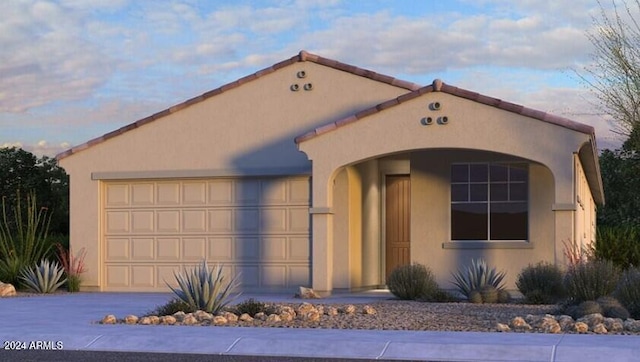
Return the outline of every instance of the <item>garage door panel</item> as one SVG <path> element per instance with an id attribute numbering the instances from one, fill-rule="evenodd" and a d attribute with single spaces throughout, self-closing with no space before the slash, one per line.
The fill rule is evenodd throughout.
<path id="1" fill-rule="evenodd" d="M 254 179 L 245 179 L 241 180 L 236 180 L 234 184 L 234 200 L 235 204 L 254 205 L 258 204 L 259 200 L 259 196 L 260 184 L 258 180 Z"/>
<path id="2" fill-rule="evenodd" d="M 310 239 L 306 237 L 290 237 L 289 240 L 288 247 L 289 253 L 288 258 L 291 260 L 297 260 L 301 261 L 310 259 L 310 251 L 311 247 L 310 243 Z"/>
<path id="3" fill-rule="evenodd" d="M 236 232 L 245 233 L 258 233 L 259 229 L 259 213 L 258 209 L 236 209 L 234 212 L 234 228 Z"/>
<path id="4" fill-rule="evenodd" d="M 178 205 L 180 202 L 180 183 L 159 183 L 156 187 L 157 190 L 156 199 L 158 205 Z"/>
<path id="5" fill-rule="evenodd" d="M 209 217 L 209 231 L 214 233 L 218 232 L 227 233 L 231 233 L 233 230 L 233 222 L 232 224 L 233 216 L 233 210 L 227 209 L 215 209 L 208 211 Z"/>
<path id="6" fill-rule="evenodd" d="M 198 233 L 202 233 L 206 232 L 207 227 L 206 226 L 207 214 L 207 210 L 182 210 L 182 231 L 187 233 L 191 233 L 195 232 Z"/>
<path id="7" fill-rule="evenodd" d="M 208 182 L 208 188 L 209 192 L 208 199 L 209 205 L 216 206 L 224 206 L 233 204 L 233 180 L 222 179 L 224 180 L 217 180 Z"/>
<path id="8" fill-rule="evenodd" d="M 154 183 L 140 183 L 138 184 L 131 185 L 131 206 L 146 206 L 154 204 Z"/>
<path id="9" fill-rule="evenodd" d="M 106 238 L 105 242 L 106 244 L 106 261 L 118 261 L 129 260 L 130 256 L 130 240 L 127 238 Z"/>
<path id="10" fill-rule="evenodd" d="M 182 254 L 183 260 L 196 261 L 196 262 L 206 258 L 206 238 L 202 237 L 196 238 L 183 238 L 182 243 Z"/>
<path id="11" fill-rule="evenodd" d="M 136 288 L 153 288 L 155 285 L 155 269 L 153 265 L 136 265 L 131 267 L 131 281 L 130 286 Z"/>
<path id="12" fill-rule="evenodd" d="M 152 238 L 131 238 L 131 261 L 149 261 L 155 259 L 155 255 L 154 248 L 155 240 Z"/>
<path id="13" fill-rule="evenodd" d="M 270 266 L 272 265 L 262 265 L 261 268 L 261 286 L 266 287 L 275 287 L 282 286 L 286 285 L 286 266 L 278 265 Z"/>
<path id="14" fill-rule="evenodd" d="M 127 211 L 107 211 L 106 216 L 106 230 L 108 234 L 116 234 L 127 233 L 130 231 L 130 227 L 129 223 L 130 213 Z"/>
<path id="15" fill-rule="evenodd" d="M 157 212 L 157 227 L 156 231 L 160 233 L 178 233 L 180 230 L 179 226 L 180 224 L 180 210 L 162 210 Z"/>
<path id="16" fill-rule="evenodd" d="M 114 184 L 110 185 L 107 185 L 105 192 L 106 195 L 105 200 L 106 206 L 125 206 L 129 205 L 129 185 L 123 184 Z"/>
<path id="17" fill-rule="evenodd" d="M 132 226 L 131 229 L 132 233 L 154 233 L 154 212 L 149 210 L 145 211 L 136 210 L 131 212 L 131 222 Z"/>
<path id="18" fill-rule="evenodd" d="M 287 240 L 285 237 L 266 237 L 262 239 L 261 246 L 261 260 L 266 261 L 281 261 L 286 260 Z"/>
<path id="19" fill-rule="evenodd" d="M 278 204 L 284 204 L 287 200 L 287 181 L 282 179 L 274 179 L 272 180 L 264 180 L 260 182 L 261 190 L 261 204 L 265 205 Z"/>
<path id="20" fill-rule="evenodd" d="M 106 281 L 107 287 L 130 287 L 130 267 L 127 265 L 106 265 Z"/>
<path id="21" fill-rule="evenodd" d="M 119 291 L 167 291 L 166 281 L 175 284 L 173 272 L 186 266 L 189 270 L 204 258 L 211 264 L 221 264 L 229 275 L 241 274 L 240 281 L 244 289 L 274 289 L 308 285 L 310 272 L 309 203 L 309 177 L 282 177 L 278 178 L 230 178 L 208 179 L 117 181 L 104 183 L 103 237 L 104 253 L 103 280 L 106 290 Z"/>
<path id="22" fill-rule="evenodd" d="M 176 261 L 180 259 L 180 238 L 158 238 L 156 242 L 157 246 L 157 255 L 156 259 L 160 261 Z"/>
<path id="23" fill-rule="evenodd" d="M 253 237 L 251 238 L 247 237 L 235 237 L 234 260 L 258 260 L 259 256 L 259 237 Z"/>
<path id="24" fill-rule="evenodd" d="M 206 194 L 206 190 L 207 186 L 205 182 L 187 182 L 182 185 L 183 195 L 183 205 L 201 205 L 206 204 L 207 200 Z"/>
<path id="25" fill-rule="evenodd" d="M 233 237 L 213 237 L 208 239 L 208 259 L 214 261 L 228 262 L 232 260 L 234 256 L 233 253 Z"/>
<path id="26" fill-rule="evenodd" d="M 275 209 L 271 208 L 265 208 L 261 210 L 260 221 L 260 231 L 270 233 L 277 232 L 283 232 L 287 230 L 287 208 L 279 208 Z"/>

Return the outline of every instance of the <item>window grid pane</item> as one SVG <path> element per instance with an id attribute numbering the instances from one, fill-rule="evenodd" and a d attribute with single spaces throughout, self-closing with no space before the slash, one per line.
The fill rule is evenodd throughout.
<path id="1" fill-rule="evenodd" d="M 528 240 L 528 166 L 524 164 L 497 164 L 452 164 L 451 169 L 451 234 L 452 240 Z"/>

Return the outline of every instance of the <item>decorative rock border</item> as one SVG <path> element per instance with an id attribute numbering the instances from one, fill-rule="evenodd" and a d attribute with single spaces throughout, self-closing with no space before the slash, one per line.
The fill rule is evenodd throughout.
<path id="1" fill-rule="evenodd" d="M 236 325 L 254 325 L 258 322 L 269 325 L 291 322 L 295 320 L 307 323 L 319 322 L 322 316 L 337 316 L 341 314 L 348 315 L 358 313 L 365 315 L 377 315 L 376 309 L 369 305 L 364 305 L 360 309 L 351 304 L 338 308 L 330 306 L 314 305 L 306 302 L 294 307 L 283 305 L 274 305 L 274 313 L 266 314 L 262 312 L 256 313 L 253 317 L 245 313 L 240 315 L 227 311 L 214 315 L 201 310 L 191 313 L 185 313 L 180 311 L 168 316 L 144 316 L 128 315 L 119 320 L 115 315 L 106 315 L 99 323 L 103 324 L 158 325 L 183 325 L 192 326 L 196 325 L 205 326 L 211 325 L 215 326 Z"/>
<path id="2" fill-rule="evenodd" d="M 640 320 L 636 320 L 629 318 L 625 320 L 618 318 L 606 318 L 597 312 L 596 314 L 590 314 L 576 320 L 567 315 L 562 315 L 556 316 L 548 314 L 542 316 L 532 315 L 528 315 L 525 317 L 516 317 L 511 320 L 509 324 L 497 323 L 496 327 L 496 331 L 501 332 L 508 332 L 512 331 L 519 332 L 565 333 L 569 332 L 582 334 L 587 333 L 604 334 L 613 333 L 618 334 L 626 332 L 633 333 L 640 333 Z"/>

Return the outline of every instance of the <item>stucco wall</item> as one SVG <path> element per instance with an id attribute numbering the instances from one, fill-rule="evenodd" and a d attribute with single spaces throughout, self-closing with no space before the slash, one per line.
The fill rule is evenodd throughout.
<path id="1" fill-rule="evenodd" d="M 100 181 L 91 178 L 128 179 L 152 179 L 162 176 L 185 177 L 252 174 L 262 170 L 277 170 L 283 174 L 299 172 L 310 167 L 310 163 L 303 153 L 298 151 L 293 140 L 295 136 L 327 122 L 342 118 L 359 110 L 407 92 L 403 89 L 309 62 L 301 62 L 281 69 L 238 87 L 100 143 L 62 159 L 60 163 L 70 175 L 71 190 L 70 194 L 71 244 L 75 250 L 84 247 L 88 250 L 86 261 L 89 267 L 84 284 L 89 290 L 99 288 L 101 261 L 99 242 L 101 237 L 100 212 Z M 296 83 L 313 83 L 313 91 L 291 91 L 290 86 Z M 305 70 L 307 76 L 303 81 L 295 76 L 299 70 Z"/>
<path id="2" fill-rule="evenodd" d="M 411 180 L 412 186 L 411 209 L 412 216 L 411 229 L 411 249 L 412 261 L 431 267 L 441 287 L 451 288 L 451 272 L 468 265 L 472 258 L 483 258 L 491 265 L 507 271 L 507 287 L 515 290 L 515 280 L 520 270 L 529 264 L 541 261 L 554 262 L 554 215 L 552 209 L 554 201 L 554 179 L 548 168 L 535 163 L 529 164 L 529 242 L 474 242 L 477 248 L 468 248 L 472 242 L 464 243 L 467 247 L 456 248 L 456 242 L 450 240 L 450 232 L 451 218 L 450 213 L 450 164 L 457 162 L 522 162 L 522 159 L 501 154 L 448 149 L 450 150 L 428 150 L 411 153 Z"/>
<path id="3" fill-rule="evenodd" d="M 576 180 L 576 232 L 575 232 L 577 244 L 582 248 L 588 249 L 595 241 L 596 235 L 596 205 L 588 184 L 583 167 L 578 156 L 575 156 Z"/>

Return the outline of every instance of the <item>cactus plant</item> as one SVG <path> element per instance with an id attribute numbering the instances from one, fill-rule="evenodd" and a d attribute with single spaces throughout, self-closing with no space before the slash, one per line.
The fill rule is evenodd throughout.
<path id="1" fill-rule="evenodd" d="M 54 292 L 67 281 L 63 277 L 63 270 L 57 262 L 51 262 L 43 258 L 40 263 L 34 268 L 23 268 L 19 277 L 27 288 L 37 293 L 50 293 Z"/>
<path id="2" fill-rule="evenodd" d="M 193 270 L 189 271 L 185 267 L 184 274 L 174 274 L 179 287 L 175 288 L 165 282 L 170 289 L 176 294 L 178 298 L 197 310 L 202 310 L 212 314 L 216 314 L 238 296 L 232 297 L 231 294 L 239 287 L 238 274 L 228 282 L 222 272 L 222 267 L 216 264 L 211 270 L 204 259 L 201 264 L 196 266 Z"/>
<path id="3" fill-rule="evenodd" d="M 459 270 L 455 273 L 452 274 L 454 279 L 452 283 L 454 284 L 459 292 L 466 297 L 469 298 L 472 291 L 480 291 L 484 285 L 490 285 L 494 287 L 498 290 L 504 289 L 502 282 L 506 275 L 504 271 L 497 272 L 495 268 L 489 268 L 483 259 L 472 259 L 470 266 L 463 270 Z"/>

